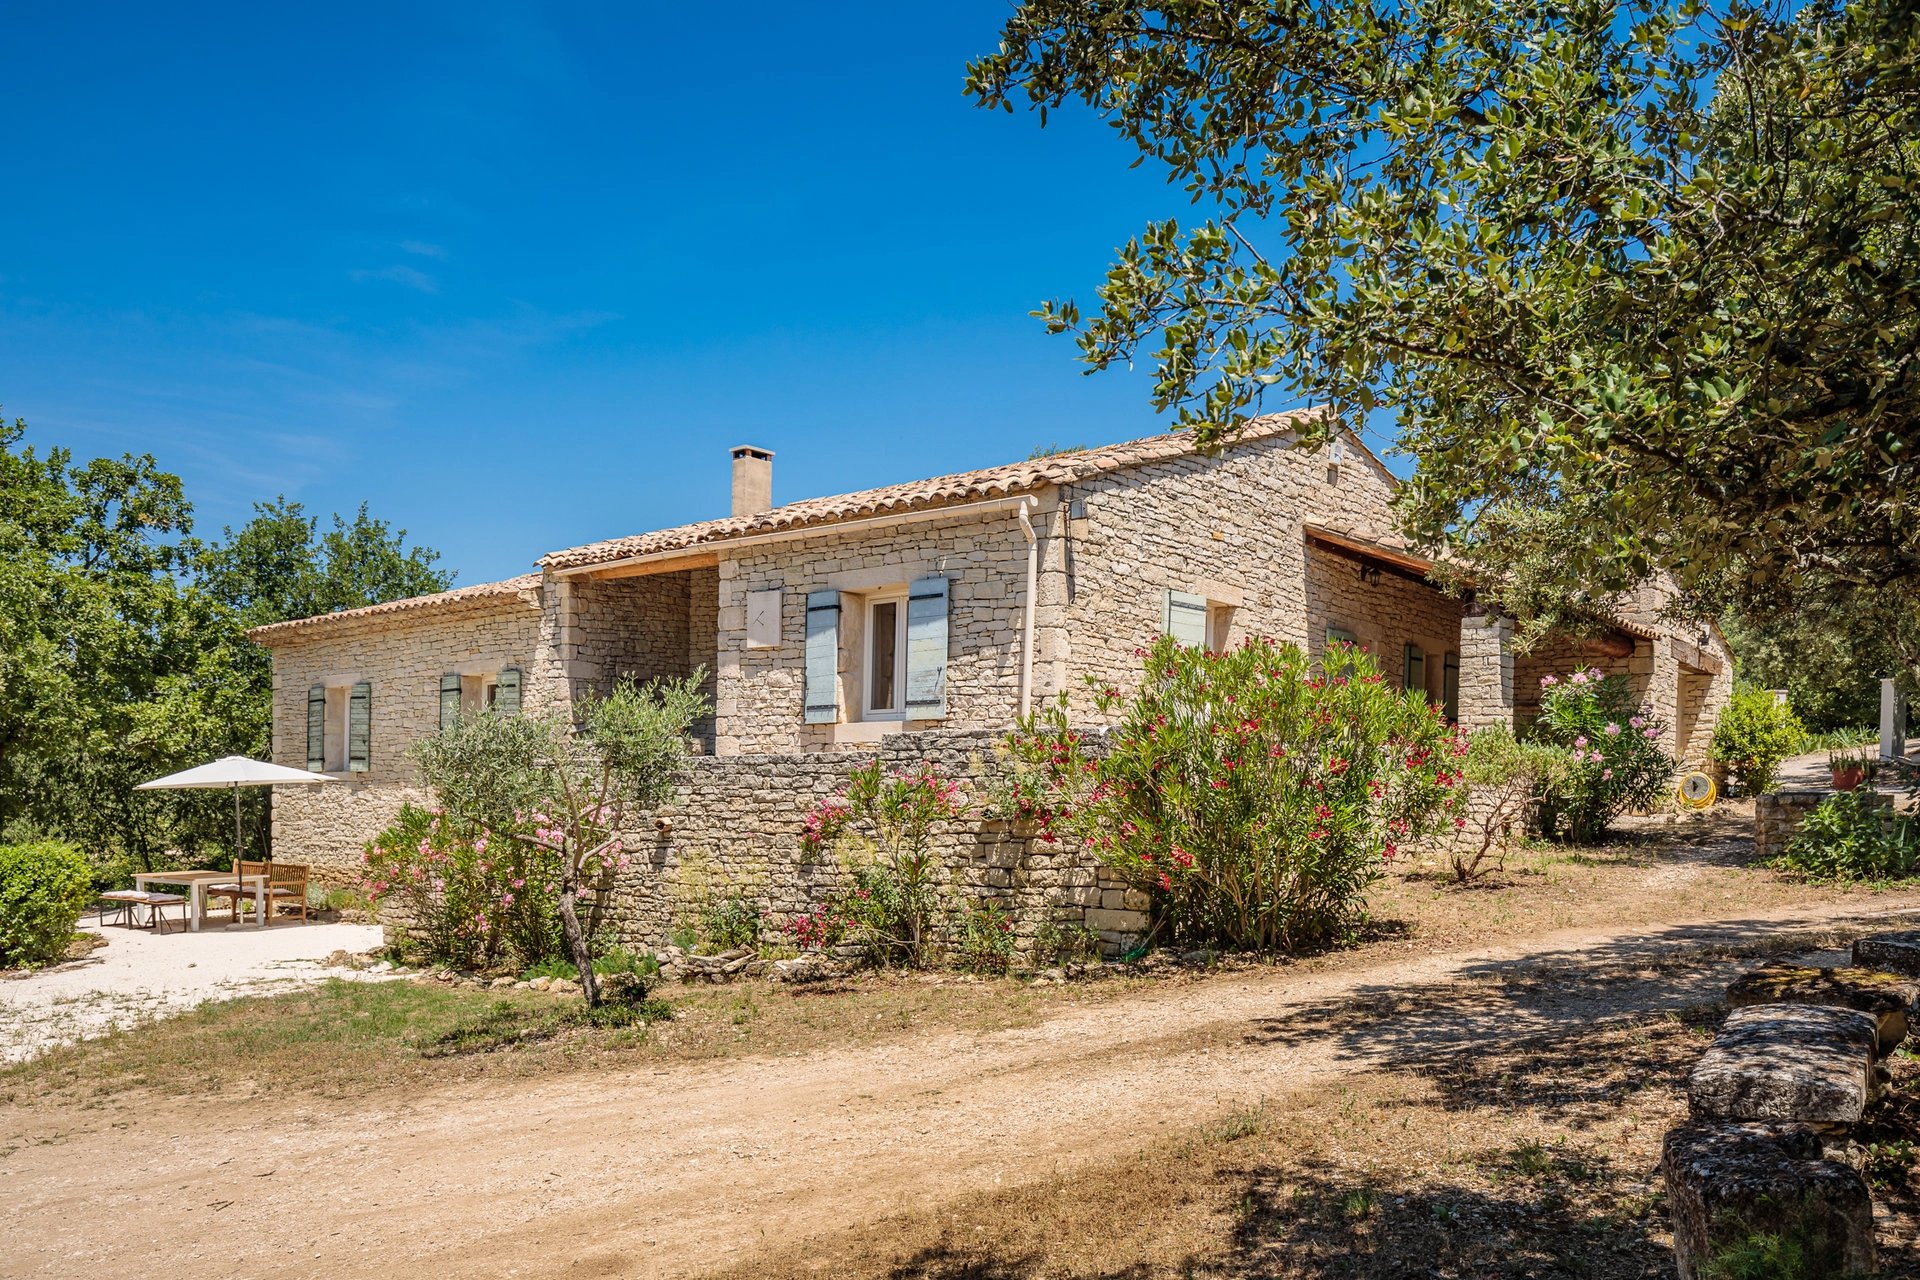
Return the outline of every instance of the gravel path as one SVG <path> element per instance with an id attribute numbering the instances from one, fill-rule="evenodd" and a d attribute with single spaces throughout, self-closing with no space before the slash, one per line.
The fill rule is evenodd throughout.
<path id="1" fill-rule="evenodd" d="M 1035 1027 L 989 1033 L 940 1033 L 909 1041 L 775 1058 L 684 1063 L 529 1081 L 492 1081 L 334 1105 L 299 1101 L 213 1124 L 203 1102 L 144 1101 L 137 1111 L 0 1111 L 0 1195 L 10 1214 L 0 1274 L 19 1277 L 154 1271 L 205 1277 L 690 1276 L 828 1231 L 1129 1155 L 1157 1135 L 1201 1123 L 1220 1109 L 1337 1083 L 1347 1074 L 1539 1032 L 1576 1031 L 1605 1016 L 1672 1009 L 1714 998 L 1739 963 L 1675 960 L 1693 951 L 1800 930 L 1876 921 L 1920 905 L 1912 894 L 1636 929 L 1576 929 L 1356 970 L 1274 969 L 1151 990 L 1113 1003 L 1066 1009 Z M 256 1239 L 234 1230 L 235 1207 L 272 1230 Z"/>
<path id="2" fill-rule="evenodd" d="M 157 936 L 141 929 L 85 927 L 108 942 L 84 958 L 41 971 L 0 979 L 0 1062 L 21 1061 L 49 1048 L 195 1007 L 205 1001 L 316 984 L 328 977 L 372 977 L 377 975 L 323 967 L 322 960 L 335 951 L 363 952 L 382 945 L 382 932 L 377 926 L 290 923 L 230 931 L 218 926 L 196 933 L 175 930 Z"/>

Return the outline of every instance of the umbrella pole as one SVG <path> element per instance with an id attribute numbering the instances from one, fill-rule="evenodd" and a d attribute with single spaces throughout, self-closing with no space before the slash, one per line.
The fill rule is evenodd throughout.
<path id="1" fill-rule="evenodd" d="M 235 838 L 234 853 L 234 867 L 235 883 L 244 888 L 244 881 L 240 879 L 244 861 L 240 795 L 240 786 L 236 783 L 231 787 L 234 803 Z M 235 897 L 233 915 L 237 921 L 240 916 L 240 897 Z"/>

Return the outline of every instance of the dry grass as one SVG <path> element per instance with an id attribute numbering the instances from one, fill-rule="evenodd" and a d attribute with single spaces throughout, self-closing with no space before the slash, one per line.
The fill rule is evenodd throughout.
<path id="1" fill-rule="evenodd" d="M 475 991 L 426 982 L 333 982 L 304 992 L 227 1001 L 58 1050 L 0 1072 L 0 1102 L 43 1105 L 125 1095 L 128 1089 L 175 1096 L 241 1097 L 256 1088 L 321 1098 L 368 1098 L 389 1090 L 417 1091 L 460 1082 L 748 1055 L 777 1055 L 863 1045 L 933 1031 L 985 1031 L 1029 1025 L 1054 1006 L 1111 999 L 1133 985 L 1123 980 L 1067 987 L 1037 987 L 1010 980 L 987 981 L 882 974 L 822 987 L 789 987 L 752 982 L 726 987 L 667 988 L 671 1019 L 624 1027 L 583 1024 L 578 1001 L 536 993 Z"/>
<path id="2" fill-rule="evenodd" d="M 1410 1063 L 1400 1069 L 1357 1074 L 1339 1089 L 1272 1099 L 1101 1165 L 763 1253 L 714 1278 L 829 1275 L 857 1280 L 1254 1280 L 1573 1277 L 1608 1280 L 1672 1274 L 1658 1162 L 1662 1133 L 1684 1117 L 1684 1081 L 1718 1014 L 1704 1009 L 1696 1016 L 1612 1022 L 1581 1036 L 1507 1046 L 1499 1052 Z M 1898 1091 L 1864 1141 L 1876 1142 L 1876 1193 L 1887 1209 L 1881 1233 L 1885 1274 L 1920 1274 L 1911 1142 L 1920 1116 L 1920 1061 L 1903 1054 L 1895 1063 Z"/>

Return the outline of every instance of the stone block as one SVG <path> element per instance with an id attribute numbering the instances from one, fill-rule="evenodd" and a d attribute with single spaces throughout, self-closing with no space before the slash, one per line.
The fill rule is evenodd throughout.
<path id="1" fill-rule="evenodd" d="M 1874 1094 L 1878 1024 L 1872 1015 L 1849 1009 L 1788 1004 L 1764 1004 L 1738 1009 L 1729 1015 L 1713 1045 L 1702 1055 L 1689 1080 L 1688 1101 L 1694 1118 L 1704 1120 L 1803 1122 L 1835 1131 L 1858 1122 Z"/>
<path id="2" fill-rule="evenodd" d="M 1727 989 L 1727 1001 L 1734 1008 L 1777 1003 L 1841 1007 L 1871 1014 L 1878 1023 L 1878 1053 L 1883 1057 L 1897 1047 L 1908 1033 L 1911 1013 L 1920 999 L 1920 981 L 1880 970 L 1857 967 L 1819 968 L 1775 962 L 1737 978 Z"/>
<path id="3" fill-rule="evenodd" d="M 1714 1273 L 1743 1242 L 1761 1234 L 1790 1237 L 1805 1251 L 1809 1276 L 1871 1275 L 1876 1265 L 1872 1204 L 1868 1187 L 1857 1170 L 1820 1158 L 1819 1136 L 1806 1126 L 1739 1123 L 1688 1125 L 1665 1135 L 1662 1158 L 1678 1275 L 1687 1280 Z"/>
<path id="4" fill-rule="evenodd" d="M 1086 926 L 1097 931 L 1119 933 L 1136 933 L 1144 931 L 1147 921 L 1143 913 L 1091 908 L 1084 913 Z"/>
<path id="5" fill-rule="evenodd" d="M 1853 943 L 1852 956 L 1854 965 L 1912 976 L 1920 976 L 1920 930 L 1882 933 L 1859 938 Z"/>

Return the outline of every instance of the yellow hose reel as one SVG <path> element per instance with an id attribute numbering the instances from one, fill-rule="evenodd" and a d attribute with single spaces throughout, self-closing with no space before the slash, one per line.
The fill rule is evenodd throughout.
<path id="1" fill-rule="evenodd" d="M 1687 774 L 1680 779 L 1675 789 L 1675 800 L 1681 808 L 1689 810 L 1703 810 L 1712 806 L 1717 796 L 1717 788 L 1712 778 L 1704 772 L 1696 771 Z"/>

